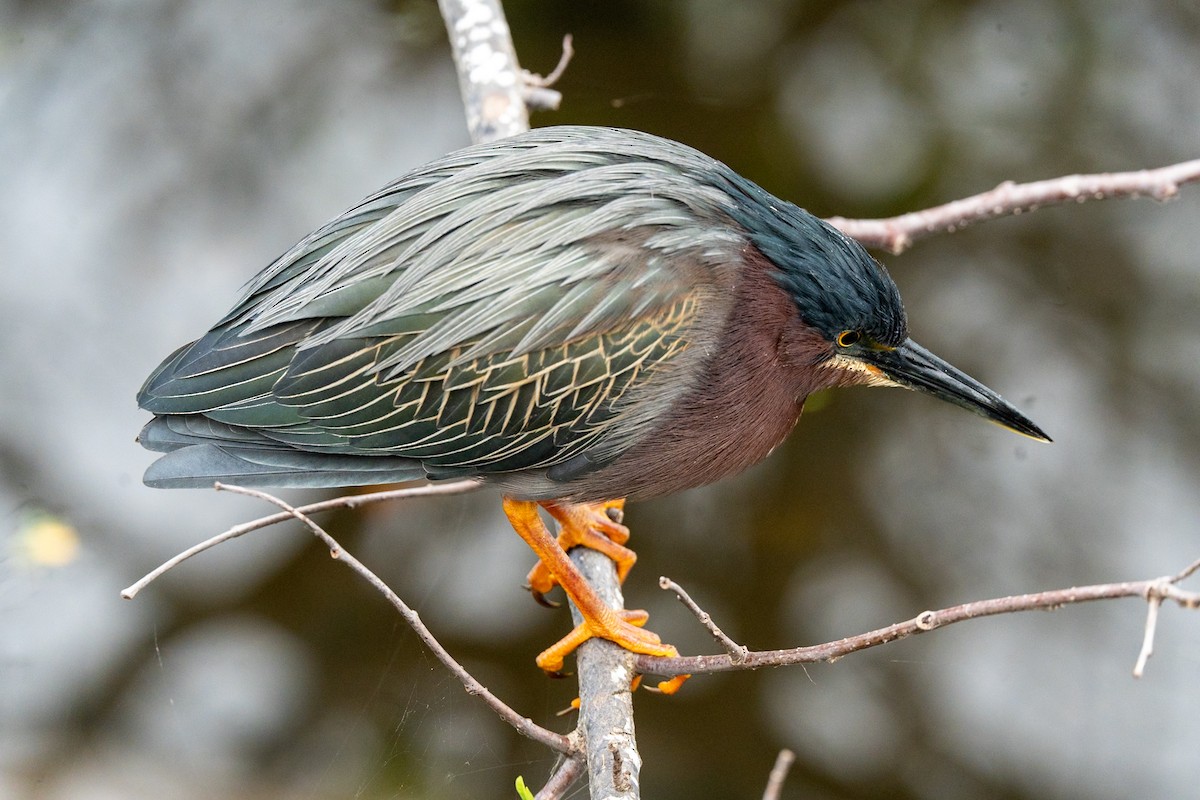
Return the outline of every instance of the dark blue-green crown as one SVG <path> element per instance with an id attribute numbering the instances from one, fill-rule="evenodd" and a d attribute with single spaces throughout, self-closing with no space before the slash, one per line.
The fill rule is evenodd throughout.
<path id="1" fill-rule="evenodd" d="M 760 187 L 730 170 L 724 177 L 730 182 L 727 190 L 736 200 L 733 217 L 746 230 L 749 240 L 778 268 L 777 280 L 792 296 L 803 319 L 832 341 L 841 331 L 856 330 L 884 345 L 897 346 L 908 338 L 907 320 L 898 289 L 882 265 L 872 258 L 858 242 L 801 208 L 775 197 Z"/>

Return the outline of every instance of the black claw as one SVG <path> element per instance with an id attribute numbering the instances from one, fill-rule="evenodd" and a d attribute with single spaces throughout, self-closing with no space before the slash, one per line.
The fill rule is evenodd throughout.
<path id="1" fill-rule="evenodd" d="M 573 677 L 575 673 L 564 671 L 546 671 L 546 675 L 550 678 L 555 679 L 563 679 Z"/>
<path id="2" fill-rule="evenodd" d="M 613 522 L 617 524 L 623 524 L 624 513 L 623 509 L 615 507 L 608 507 L 605 511 L 607 517 Z"/>
<path id="3" fill-rule="evenodd" d="M 561 603 L 547 599 L 543 593 L 534 589 L 527 584 L 524 588 L 529 591 L 534 600 L 540 605 L 547 608 L 556 609 L 561 607 Z"/>

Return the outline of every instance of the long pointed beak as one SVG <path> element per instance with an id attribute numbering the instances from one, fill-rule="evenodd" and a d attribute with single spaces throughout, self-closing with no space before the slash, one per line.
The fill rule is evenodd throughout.
<path id="1" fill-rule="evenodd" d="M 1000 425 L 1036 440 L 1050 442 L 1050 438 L 1035 424 L 993 391 L 908 338 L 900 347 L 889 350 L 865 350 L 854 354 L 856 358 L 879 369 L 887 378 L 907 388 L 928 394 L 966 409 Z"/>

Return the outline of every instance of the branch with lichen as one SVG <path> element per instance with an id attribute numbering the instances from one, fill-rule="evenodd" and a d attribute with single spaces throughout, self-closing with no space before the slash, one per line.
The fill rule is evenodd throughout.
<path id="1" fill-rule="evenodd" d="M 561 61 L 545 79 L 520 69 L 500 0 L 438 0 L 449 34 L 471 137 L 476 143 L 503 138 L 528 130 L 528 107 L 557 108 L 560 96 L 550 88 L 563 73 L 573 53 L 571 36 L 564 37 Z M 604 797 L 610 800 L 636 800 L 640 795 L 637 779 L 640 762 L 634 735 L 630 683 L 632 679 L 631 655 L 609 643 L 595 640 L 584 643 L 576 655 L 581 704 L 576 741 L 580 741 L 593 797 Z M 594 559 L 586 553 L 573 555 L 590 585 L 615 610 L 624 606 L 613 562 L 597 552 Z M 551 784 L 562 783 L 564 794 L 578 775 L 577 764 L 569 772 L 559 771 L 536 797 L 547 800 L 554 797 Z M 609 722 L 621 730 L 619 745 L 608 733 Z"/>
<path id="2" fill-rule="evenodd" d="M 529 130 L 529 109 L 558 109 L 562 94 L 550 88 L 565 69 L 573 53 L 570 36 L 564 37 L 562 58 L 553 71 L 543 79 L 520 68 L 500 0 L 439 0 L 439 6 L 448 31 L 471 139 L 476 143 L 495 141 Z"/>

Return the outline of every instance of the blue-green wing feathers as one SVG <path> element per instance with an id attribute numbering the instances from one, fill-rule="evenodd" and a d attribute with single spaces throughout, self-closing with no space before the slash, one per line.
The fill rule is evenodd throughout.
<path id="1" fill-rule="evenodd" d="M 516 141 L 461 151 L 399 180 L 306 238 L 252 281 L 242 299 L 208 335 L 172 355 L 145 383 L 138 403 L 159 416 L 142 434 L 146 446 L 171 452 L 146 475 L 154 485 L 204 485 L 218 479 L 264 485 L 327 486 L 515 471 L 603 461 L 615 455 L 688 385 L 664 379 L 703 355 L 727 313 L 735 263 L 745 242 L 730 225 L 696 225 L 696 215 L 724 215 L 724 194 L 706 195 L 669 165 L 631 149 L 628 132 L 610 142 L 590 129 L 582 146 L 569 128 Z"/>

